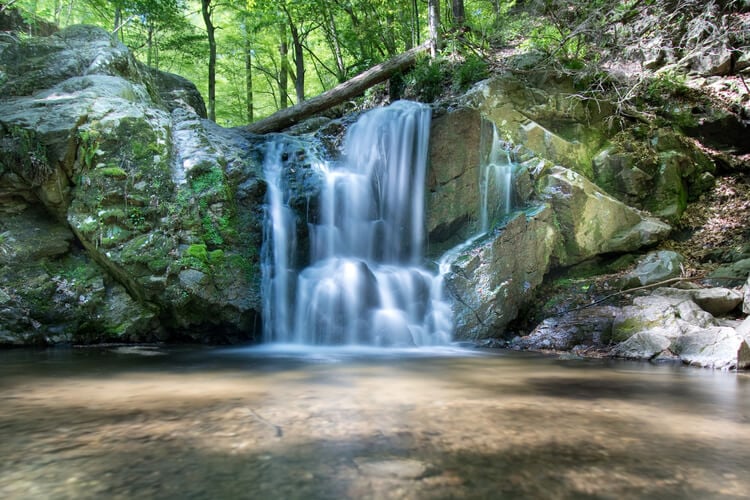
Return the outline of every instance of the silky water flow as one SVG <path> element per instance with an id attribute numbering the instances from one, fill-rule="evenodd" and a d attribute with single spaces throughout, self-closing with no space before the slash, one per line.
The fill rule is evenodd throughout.
<path id="1" fill-rule="evenodd" d="M 425 268 L 424 251 L 424 196 L 431 113 L 429 106 L 400 100 L 388 107 L 374 109 L 364 114 L 349 129 L 344 140 L 342 160 L 334 162 L 315 160 L 311 166 L 321 177 L 315 217 L 308 217 L 307 226 L 310 247 L 309 264 L 305 267 L 295 265 L 297 225 L 295 213 L 290 206 L 291 192 L 286 161 L 300 141 L 279 134 L 268 141 L 264 164 L 264 171 L 268 187 L 262 258 L 262 280 L 264 341 L 287 344 L 388 346 L 443 345 L 450 342 L 453 326 L 451 305 L 444 297 L 443 277 L 458 252 L 448 252 L 438 263 L 439 273 Z M 500 192 L 510 188 L 504 177 L 511 167 L 492 146 L 481 170 L 480 189 L 482 193 L 481 234 L 486 233 L 490 211 L 509 209 L 509 194 L 506 202 Z"/>

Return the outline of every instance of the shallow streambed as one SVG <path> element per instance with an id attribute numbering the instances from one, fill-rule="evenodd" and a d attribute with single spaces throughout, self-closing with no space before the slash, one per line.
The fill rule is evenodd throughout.
<path id="1" fill-rule="evenodd" d="M 31 498 L 693 498 L 746 498 L 750 491 L 750 378 L 747 374 L 709 371 L 678 366 L 584 360 L 564 361 L 527 353 L 449 350 L 417 351 L 374 351 L 262 349 L 187 349 L 114 348 L 0 352 L 0 498 Z"/>

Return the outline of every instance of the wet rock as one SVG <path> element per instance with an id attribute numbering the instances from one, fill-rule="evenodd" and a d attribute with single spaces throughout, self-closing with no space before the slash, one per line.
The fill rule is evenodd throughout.
<path id="1" fill-rule="evenodd" d="M 536 83 L 531 79 L 521 80 L 510 74 L 502 74 L 480 83 L 467 93 L 466 102 L 480 111 L 482 116 L 495 124 L 500 135 L 515 144 L 522 145 L 539 157 L 564 165 L 587 176 L 591 175 L 591 161 L 602 145 L 603 127 L 590 126 L 591 121 L 607 113 L 609 106 L 603 102 L 600 109 L 578 100 L 569 98 L 574 89 L 571 81 L 564 78 L 558 80 L 549 78 L 540 72 Z"/>
<path id="2" fill-rule="evenodd" d="M 453 303 L 456 339 L 477 339 L 498 335 L 517 315 L 520 307 L 533 296 L 533 290 L 541 284 L 550 264 L 551 256 L 559 241 L 559 235 L 554 226 L 552 210 L 546 205 L 534 211 L 515 214 L 505 226 L 482 238 L 456 256 L 445 279 L 446 287 Z"/>
<path id="3" fill-rule="evenodd" d="M 510 347 L 534 350 L 570 350 L 577 346 L 594 346 L 603 344 L 603 338 L 610 338 L 614 319 L 618 309 L 610 306 L 603 307 L 592 307 L 565 314 L 559 317 L 546 319 L 527 336 L 517 338 L 510 342 Z"/>
<path id="4" fill-rule="evenodd" d="M 0 53 L 0 71 L 3 75 L 0 92 L 0 208 L 4 220 L 0 232 L 12 247 L 5 253 L 0 242 L 0 261 L 9 265 L 7 283 L 18 283 L 25 276 L 27 289 L 14 303 L 14 312 L 6 315 L 15 335 L 25 327 L 44 342 L 91 342 L 113 338 L 133 340 L 163 337 L 163 327 L 232 332 L 239 338 L 252 335 L 255 317 L 260 308 L 258 263 L 264 190 L 259 185 L 259 158 L 251 145 L 251 137 L 236 130 L 224 129 L 204 120 L 205 107 L 194 85 L 175 75 L 163 74 L 140 65 L 129 50 L 100 28 L 73 25 L 50 37 L 15 41 L 11 37 Z M 51 214 L 48 222 L 14 226 L 15 215 L 33 212 Z M 197 273 L 206 275 L 199 285 L 189 277 Z M 243 186 L 241 195 L 235 196 L 234 186 Z M 51 296 L 56 309 L 45 306 Z M 43 262 L 54 257 L 54 266 Z M 32 314 L 22 313 L 31 305 Z"/>
<path id="5" fill-rule="evenodd" d="M 426 228 L 430 242 L 438 243 L 455 238 L 464 239 L 478 230 L 476 224 L 479 219 L 479 188 L 480 148 L 482 141 L 482 119 L 479 112 L 464 107 L 435 118 L 431 125 L 429 159 L 427 177 L 426 218 Z M 460 141 L 454 140 L 458 136 Z"/>

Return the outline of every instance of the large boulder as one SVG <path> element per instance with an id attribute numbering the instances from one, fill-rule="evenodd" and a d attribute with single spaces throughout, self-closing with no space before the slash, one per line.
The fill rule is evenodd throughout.
<path id="1" fill-rule="evenodd" d="M 625 130 L 612 137 L 609 144 L 594 157 L 592 180 L 617 199 L 631 206 L 650 211 L 654 215 L 675 223 L 687 207 L 688 201 L 697 200 L 700 195 L 713 185 L 715 166 L 711 159 L 692 142 L 687 140 L 671 129 L 659 128 L 651 130 Z"/>
<path id="2" fill-rule="evenodd" d="M 747 340 L 737 333 L 734 328 L 724 327 L 714 327 L 706 329 L 693 331 L 674 339 L 670 347 L 672 352 L 678 355 L 683 362 L 687 364 L 703 367 L 722 369 L 742 369 L 750 367 L 750 346 Z"/>
<path id="3" fill-rule="evenodd" d="M 129 50 L 100 28 L 74 25 L 46 38 L 33 38 L 20 42 L 9 36 L 0 42 L 0 199 L 4 216 L 45 213 L 48 234 L 68 249 L 54 257 L 63 267 L 49 266 L 50 257 L 38 256 L 18 275 L 19 261 L 7 262 L 1 272 L 18 274 L 8 283 L 18 283 L 26 275 L 28 287 L 4 291 L 21 310 L 50 296 L 50 283 L 58 282 L 59 296 L 71 298 L 55 315 L 36 307 L 26 316 L 9 312 L 17 325 L 32 324 L 42 342 L 83 342 L 164 338 L 164 332 L 179 336 L 195 334 L 202 340 L 221 341 L 251 338 L 258 325 L 262 204 L 265 191 L 253 137 L 238 130 L 228 130 L 202 119 L 206 109 L 194 86 L 182 78 L 152 70 L 137 62 Z M 16 224 L 0 232 L 32 249 L 38 238 Z M 100 311 L 86 324 L 81 320 L 93 310 Z M 66 278 L 70 265 L 76 270 L 74 279 Z"/>
<path id="4" fill-rule="evenodd" d="M 448 274 L 445 279 L 447 289 L 453 303 L 455 319 L 455 336 L 459 339 L 477 339 L 498 335 L 516 317 L 521 306 L 533 297 L 533 292 L 541 283 L 550 266 L 551 256 L 558 243 L 559 234 L 555 228 L 553 214 L 549 206 L 544 206 L 539 209 L 528 213 L 518 213 L 509 220 L 506 225 L 481 238 L 467 248 L 455 254 Z"/>
<path id="5" fill-rule="evenodd" d="M 468 105 L 479 110 L 483 117 L 495 124 L 500 137 L 515 144 L 524 146 L 538 156 L 568 167 L 590 177 L 592 173 L 592 159 L 605 143 L 604 127 L 590 126 L 608 113 L 611 107 L 602 101 L 596 104 L 571 97 L 575 92 L 572 81 L 565 78 L 557 79 L 549 73 L 541 72 L 532 76 L 532 81 L 524 81 L 510 74 L 503 74 L 479 83 L 467 93 L 466 100 Z"/>
<path id="6" fill-rule="evenodd" d="M 103 269 L 73 245 L 74 236 L 70 230 L 52 219 L 38 207 L 32 207 L 22 212 L 4 216 L 0 224 L 0 345 L 50 344 L 95 341 L 129 341 L 158 340 L 161 334 L 153 309 L 134 300 L 122 285 L 112 280 Z"/>
<path id="7" fill-rule="evenodd" d="M 742 369 L 750 366 L 750 349 L 741 327 L 735 328 L 720 325 L 718 321 L 704 309 L 714 309 L 718 296 L 726 296 L 725 291 L 716 289 L 700 290 L 683 290 L 666 288 L 657 290 L 649 296 L 635 298 L 633 305 L 621 308 L 615 317 L 610 341 L 616 343 L 611 352 L 612 356 L 636 359 L 674 358 L 691 365 L 721 369 Z M 693 299 L 701 300 L 702 306 L 698 305 Z M 720 310 L 725 311 L 728 306 L 724 305 Z M 739 303 L 732 300 L 735 306 Z"/>
<path id="8" fill-rule="evenodd" d="M 554 209 L 563 239 L 563 250 L 558 256 L 559 264 L 565 266 L 576 264 L 602 253 L 633 251 L 644 246 L 652 245 L 665 238 L 671 231 L 670 226 L 620 202 L 604 193 L 595 185 L 587 179 L 571 170 L 560 167 L 554 167 L 538 181 L 537 185 L 542 197 L 547 199 Z"/>

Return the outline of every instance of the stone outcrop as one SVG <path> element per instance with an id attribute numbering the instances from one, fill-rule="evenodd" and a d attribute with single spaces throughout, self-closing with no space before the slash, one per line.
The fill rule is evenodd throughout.
<path id="1" fill-rule="evenodd" d="M 456 327 L 455 337 L 463 339 L 475 339 L 487 337 L 502 331 L 516 317 L 521 306 L 532 297 L 533 290 L 541 284 L 551 262 L 551 255 L 557 247 L 559 233 L 555 230 L 553 213 L 549 206 L 543 206 L 536 211 L 516 214 L 502 227 L 481 238 L 466 250 L 458 253 L 451 266 L 450 272 L 446 277 L 446 287 L 453 301 Z"/>
<path id="2" fill-rule="evenodd" d="M 0 226 L 2 314 L 5 318 L 0 343 L 42 343 L 153 340 L 197 335 L 199 339 L 218 342 L 252 337 L 259 308 L 258 269 L 264 185 L 259 178 L 259 163 L 249 135 L 226 130 L 202 119 L 206 109 L 194 85 L 179 77 L 144 67 L 103 29 L 75 25 L 50 36 L 19 41 L 7 36 L 0 44 L 0 194 L 3 215 Z"/>
<path id="3" fill-rule="evenodd" d="M 655 216 L 675 222 L 685 209 L 688 201 L 693 200 L 713 185 L 714 162 L 694 144 L 674 131 L 657 125 L 647 128 L 640 126 L 621 129 L 611 126 L 615 108 L 604 101 L 593 102 L 579 98 L 571 81 L 541 72 L 523 81 L 507 73 L 478 84 L 466 96 L 467 105 L 478 110 L 482 116 L 497 126 L 500 137 L 514 144 L 522 145 L 537 156 L 571 169 L 589 179 L 610 195 L 630 206 L 649 211 Z"/>
<path id="4" fill-rule="evenodd" d="M 642 247 L 652 245 L 665 238 L 671 230 L 670 226 L 622 203 L 607 195 L 591 182 L 571 170 L 558 167 L 554 167 L 536 183 L 542 199 L 548 199 L 554 209 L 563 239 L 563 250 L 558 258 L 560 266 L 568 266 L 581 262 L 602 253 L 623 252 L 632 251 Z"/>
<path id="5" fill-rule="evenodd" d="M 567 351 L 580 351 L 594 348 L 606 352 L 612 357 L 648 360 L 677 360 L 690 365 L 721 369 L 742 369 L 750 367 L 750 324 L 747 320 L 740 325 L 720 318 L 739 307 L 742 301 L 741 295 L 734 290 L 719 288 L 693 289 L 660 288 L 647 295 L 636 297 L 631 305 L 622 307 L 602 306 L 577 310 L 558 317 L 545 319 L 530 335 L 514 339 L 511 344 L 514 348 Z"/>
<path id="6" fill-rule="evenodd" d="M 430 140 L 430 167 L 427 178 L 426 215 L 426 228 L 430 242 L 442 242 L 455 237 L 465 239 L 478 231 L 480 199 L 479 187 L 480 169 L 480 151 L 482 144 L 482 117 L 478 111 L 467 108 L 460 108 L 433 118 Z"/>

